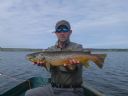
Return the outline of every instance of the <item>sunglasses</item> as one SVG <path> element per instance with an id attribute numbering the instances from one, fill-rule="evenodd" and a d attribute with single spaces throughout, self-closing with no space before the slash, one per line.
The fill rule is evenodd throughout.
<path id="1" fill-rule="evenodd" d="M 57 28 L 56 30 L 56 34 L 57 33 L 65 32 L 64 33 L 71 31 L 67 28 Z"/>

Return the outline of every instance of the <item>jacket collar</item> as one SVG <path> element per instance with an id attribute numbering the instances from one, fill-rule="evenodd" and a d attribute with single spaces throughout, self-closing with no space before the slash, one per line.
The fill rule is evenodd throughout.
<path id="1" fill-rule="evenodd" d="M 61 49 L 65 48 L 69 45 L 70 41 L 71 40 L 66 40 L 61 47 L 59 39 L 55 44 L 56 48 L 61 48 Z"/>

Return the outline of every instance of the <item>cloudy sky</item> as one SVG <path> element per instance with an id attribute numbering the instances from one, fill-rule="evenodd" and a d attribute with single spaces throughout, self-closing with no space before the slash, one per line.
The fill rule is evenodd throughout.
<path id="1" fill-rule="evenodd" d="M 41 48 L 43 49 L 48 47 L 54 44 L 57 40 L 55 34 L 53 33 L 55 24 L 58 21 L 62 19 L 68 20 L 71 24 L 73 32 L 71 37 L 71 41 L 76 42 L 82 44 L 84 48 L 128 48 L 128 0 L 0 0 L 0 47 L 19 48 Z"/>

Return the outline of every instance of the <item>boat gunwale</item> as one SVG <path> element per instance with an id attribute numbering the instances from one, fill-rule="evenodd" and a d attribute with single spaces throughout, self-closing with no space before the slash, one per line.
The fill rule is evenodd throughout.
<path id="1" fill-rule="evenodd" d="M 49 83 L 51 79 L 50 78 L 36 77 L 32 77 L 27 80 L 23 82 L 9 90 L 0 95 L 1 96 L 17 96 L 17 94 L 22 93 L 20 96 L 24 96 L 24 94 L 27 90 L 37 87 L 42 86 Z M 106 96 L 104 94 L 98 91 L 90 86 L 89 87 L 86 83 L 85 85 L 85 81 L 82 85 L 82 88 L 84 88 L 84 93 L 88 95 L 86 96 Z M 20 86 L 20 91 L 19 89 Z"/>

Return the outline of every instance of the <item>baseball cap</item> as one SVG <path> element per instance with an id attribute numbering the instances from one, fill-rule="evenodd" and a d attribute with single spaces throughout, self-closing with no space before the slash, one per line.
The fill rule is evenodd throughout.
<path id="1" fill-rule="evenodd" d="M 70 23 L 68 21 L 64 20 L 61 20 L 56 23 L 55 30 L 60 26 L 64 25 L 65 26 L 70 30 L 71 28 Z"/>

